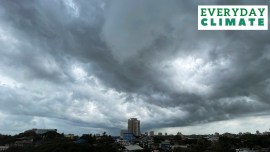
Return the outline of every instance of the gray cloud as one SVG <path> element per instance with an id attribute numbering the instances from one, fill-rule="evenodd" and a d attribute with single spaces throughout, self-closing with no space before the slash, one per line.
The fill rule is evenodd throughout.
<path id="1" fill-rule="evenodd" d="M 119 129 L 126 127 L 126 120 L 131 117 L 138 117 L 142 122 L 142 126 L 144 130 L 155 128 L 176 127 L 235 119 L 255 115 L 269 115 L 269 58 L 269 31 L 249 31 L 220 32 L 214 31 L 197 31 L 197 5 L 205 2 L 172 0 L 168 2 L 152 0 L 146 1 L 71 1 L 14 1 L 2 0 L 0 7 L 0 51 L 1 55 L 0 66 L 0 103 L 0 120 L 3 119 L 5 124 L 15 128 L 21 123 L 19 129 L 8 130 L 3 124 L 0 128 L 8 132 L 16 132 L 33 127 L 58 127 L 63 131 L 67 131 L 70 126 L 78 127 L 73 132 L 98 132 L 104 130 L 116 134 Z M 206 4 L 234 4 L 236 1 L 210 1 Z M 246 1 L 238 1 L 239 4 L 250 4 Z M 265 4 L 266 2 L 253 2 L 257 4 Z"/>

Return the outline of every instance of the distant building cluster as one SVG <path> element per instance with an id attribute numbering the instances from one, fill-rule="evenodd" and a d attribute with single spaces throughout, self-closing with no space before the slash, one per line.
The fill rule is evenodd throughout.
<path id="1" fill-rule="evenodd" d="M 140 137 L 141 135 L 148 136 L 152 137 L 155 136 L 155 132 L 153 131 L 146 132 L 143 134 L 141 134 L 140 122 L 141 121 L 136 118 L 130 118 L 129 120 L 128 118 L 127 129 L 124 129 L 120 130 L 120 138 L 124 139 L 125 140 L 129 140 L 127 141 L 134 139 L 136 138 L 134 137 Z M 168 134 L 166 133 L 163 134 L 162 132 L 158 132 L 157 135 L 158 136 L 168 136 Z M 179 135 L 179 132 L 178 133 Z"/>
<path id="2" fill-rule="evenodd" d="M 214 134 L 202 135 L 198 135 L 194 134 L 190 135 L 184 135 L 180 132 L 174 135 L 166 133 L 152 131 L 141 133 L 140 122 L 137 118 L 129 118 L 127 124 L 127 129 L 121 130 L 120 132 L 120 136 L 114 136 L 106 135 L 106 131 L 101 134 L 84 134 L 80 137 L 73 134 L 61 134 L 57 133 L 57 129 L 32 129 L 18 135 L 12 136 L 5 136 L 3 135 L 1 139 L 6 139 L 0 146 L 0 151 L 5 151 L 9 149 L 16 148 L 18 149 L 33 148 L 40 146 L 44 143 L 50 142 L 51 143 L 71 143 L 70 146 L 78 146 L 87 144 L 93 148 L 98 148 L 97 144 L 101 144 L 104 146 L 112 145 L 109 149 L 113 147 L 123 152 L 134 151 L 170 152 L 179 151 L 199 151 L 207 151 L 211 152 L 223 150 L 224 151 L 249 152 L 269 152 L 270 148 L 269 144 L 270 138 L 270 132 L 264 132 L 256 131 L 255 133 L 245 132 L 244 133 L 240 132 L 238 134 L 226 133 L 220 134 L 216 132 Z M 21 152 L 27 152 L 26 150 Z"/>
<path id="3" fill-rule="evenodd" d="M 127 129 L 120 130 L 120 138 L 116 141 L 124 147 L 125 147 L 126 151 L 140 151 L 144 148 L 147 148 L 157 152 L 164 151 L 174 151 L 174 149 L 180 149 L 184 151 L 194 149 L 190 143 L 196 141 L 196 143 L 199 141 L 203 143 L 208 143 L 211 145 L 217 145 L 220 141 L 220 137 L 231 139 L 239 139 L 242 144 L 246 140 L 242 139 L 242 135 L 254 135 L 249 132 L 241 133 L 237 134 L 225 133 L 221 135 L 216 132 L 210 135 L 184 135 L 180 132 L 178 132 L 174 135 L 166 133 L 152 131 L 141 133 L 141 126 L 140 121 L 136 118 L 128 118 Z M 249 149 L 244 147 L 242 148 L 230 147 L 238 152 L 258 152 L 264 150 L 268 151 L 270 148 L 262 148 L 258 151 Z M 256 131 L 255 135 L 270 135 L 270 132 L 262 132 Z"/>

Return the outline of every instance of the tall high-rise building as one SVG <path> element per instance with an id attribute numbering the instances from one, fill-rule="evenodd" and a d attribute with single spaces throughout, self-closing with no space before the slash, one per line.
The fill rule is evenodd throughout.
<path id="1" fill-rule="evenodd" d="M 136 136 L 140 136 L 140 120 L 139 120 L 136 118 L 130 118 L 128 121 L 128 131 L 132 133 Z"/>
<path id="2" fill-rule="evenodd" d="M 150 133 L 150 136 L 154 136 L 154 131 L 150 131 L 149 135 Z"/>

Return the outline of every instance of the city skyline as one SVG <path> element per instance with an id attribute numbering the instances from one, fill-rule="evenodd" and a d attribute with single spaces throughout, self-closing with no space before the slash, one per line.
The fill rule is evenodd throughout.
<path id="1" fill-rule="evenodd" d="M 20 1 L 0 0 L 0 7 L 0 134 L 16 134 L 31 128 L 57 128 L 59 132 L 72 133 L 77 134 L 106 132 L 113 135 L 119 135 L 119 130 L 127 127 L 128 118 L 137 118 L 140 122 L 141 132 L 152 131 L 173 134 L 180 132 L 184 134 L 210 134 L 216 132 L 222 133 L 229 132 L 233 133 L 244 132 L 267 131 L 270 127 L 270 100 L 270 35 L 269 31 L 197 31 L 197 11 L 198 5 L 268 5 L 268 1 L 230 0 L 194 1 L 185 1 L 173 0 L 169 1 L 159 0 L 118 1 L 102 0 L 77 1 L 73 0 L 54 0 Z"/>

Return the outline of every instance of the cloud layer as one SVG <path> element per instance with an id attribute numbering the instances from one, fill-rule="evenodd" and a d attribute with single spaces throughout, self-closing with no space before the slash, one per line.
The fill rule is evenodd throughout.
<path id="1" fill-rule="evenodd" d="M 58 128 L 60 131 L 82 133 L 107 131 L 113 134 L 118 134 L 119 129 L 126 128 L 128 118 L 137 116 L 141 121 L 143 130 L 196 125 L 203 128 L 206 124 L 235 122 L 244 117 L 251 119 L 255 116 L 267 120 L 269 115 L 270 79 L 270 40 L 268 31 L 197 31 L 197 4 L 251 4 L 251 1 L 211 1 L 207 2 L 170 0 L 165 2 L 161 0 L 113 1 L 101 0 L 81 1 L 68 0 L 59 1 L 55 0 L 43 1 L 17 1 L 1 0 L 0 5 L 0 51 L 1 55 L 0 66 L 0 117 L 1 123 L 0 130 L 7 133 L 16 133 L 33 127 L 42 128 Z M 242 125 L 234 125 L 230 131 L 235 131 L 239 128 L 248 130 Z M 256 2 L 252 4 L 268 4 L 265 2 Z"/>

